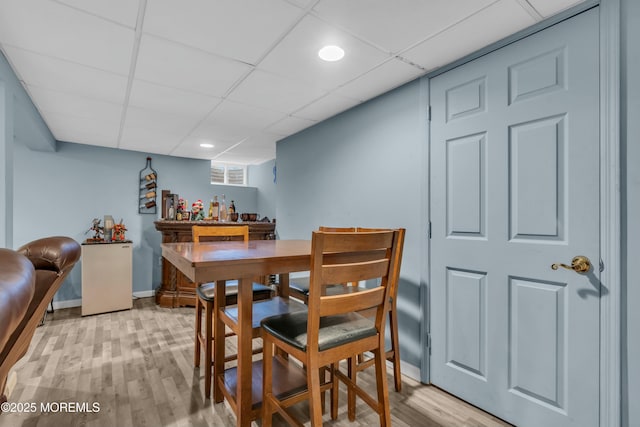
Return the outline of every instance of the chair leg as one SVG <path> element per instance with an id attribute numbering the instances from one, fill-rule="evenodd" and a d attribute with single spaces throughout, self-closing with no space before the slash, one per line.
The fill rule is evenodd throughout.
<path id="1" fill-rule="evenodd" d="M 355 406 L 356 400 L 356 396 L 353 387 L 349 386 L 347 388 L 348 416 L 348 418 L 351 422 L 355 421 L 356 413 Z M 357 360 L 363 355 L 359 354 L 355 357 L 351 357 L 347 360 L 348 366 L 348 377 L 352 380 L 355 385 L 357 377 Z"/>
<path id="2" fill-rule="evenodd" d="M 200 345 L 202 313 L 201 311 L 202 307 L 200 301 L 200 299 L 196 297 L 195 316 L 195 331 L 194 354 L 194 367 L 200 367 L 200 359 L 201 343 Z"/>
<path id="3" fill-rule="evenodd" d="M 338 405 L 339 385 L 339 381 L 338 376 L 334 374 L 339 368 L 337 363 L 331 365 L 331 370 L 330 370 L 332 386 L 330 390 L 331 404 L 331 419 L 333 420 L 337 419 L 338 413 Z"/>
<path id="4" fill-rule="evenodd" d="M 380 426 L 383 427 L 391 426 L 388 389 L 386 378 L 386 353 L 384 350 L 384 340 L 380 347 L 374 351 L 375 363 L 377 393 L 380 411 L 379 415 L 380 421 Z"/>
<path id="5" fill-rule="evenodd" d="M 389 319 L 391 339 L 391 343 L 393 354 L 392 359 L 394 370 L 394 384 L 396 392 L 400 392 L 402 385 L 401 371 L 400 360 L 399 339 L 398 334 L 398 320 L 396 315 L 395 306 L 389 311 Z"/>
<path id="6" fill-rule="evenodd" d="M 307 366 L 307 380 L 309 397 L 309 401 L 311 425 L 313 427 L 318 427 L 322 426 L 322 415 L 321 394 L 320 385 L 321 387 L 320 376 L 320 371 L 318 366 L 314 363 Z"/>
<path id="7" fill-rule="evenodd" d="M 273 412 L 271 400 L 272 392 L 272 370 L 273 348 L 272 343 L 264 336 L 267 334 L 263 334 L 263 395 L 261 413 L 262 423 L 262 427 L 272 427 L 272 418 Z"/>
<path id="8" fill-rule="evenodd" d="M 210 398 L 211 394 L 212 372 L 213 332 L 213 305 L 211 302 L 207 302 L 205 306 L 205 378 L 205 398 Z"/>

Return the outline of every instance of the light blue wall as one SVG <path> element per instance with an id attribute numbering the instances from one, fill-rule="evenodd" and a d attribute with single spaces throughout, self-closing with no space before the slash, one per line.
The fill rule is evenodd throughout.
<path id="1" fill-rule="evenodd" d="M 426 236 L 423 230 L 427 214 L 421 203 L 425 192 L 423 173 L 427 163 L 427 135 L 426 94 L 421 86 L 426 82 L 418 80 L 359 106 L 277 143 L 277 221 L 280 239 L 310 238 L 312 230 L 325 226 L 401 227 L 407 228 L 398 301 L 401 351 L 402 359 L 417 368 L 421 361 L 420 330 L 422 318 L 421 293 L 425 288 L 420 286 L 422 264 L 426 263 L 426 256 L 422 249 Z"/>
<path id="2" fill-rule="evenodd" d="M 0 51 L 0 201 L 4 207 L 13 206 L 13 186 L 14 176 L 13 153 L 14 139 L 30 145 L 34 149 L 49 151 L 54 151 L 56 146 L 55 140 L 13 72 L 4 56 Z M 13 210 L 4 208 L 0 210 L 0 247 L 13 247 Z"/>
<path id="3" fill-rule="evenodd" d="M 256 212 L 258 193 L 258 189 L 254 187 L 243 187 L 227 185 L 221 185 L 218 184 L 210 186 L 213 193 L 206 197 L 208 198 L 201 197 L 205 203 L 205 207 L 208 211 L 208 204 L 214 195 L 217 195 L 220 202 L 222 194 L 225 195 L 227 206 L 228 208 L 232 200 L 238 213 L 249 212 Z"/>
<path id="4" fill-rule="evenodd" d="M 21 144 L 16 144 L 14 155 L 14 239 L 16 247 L 37 238 L 53 235 L 67 235 L 81 242 L 91 235 L 86 233 L 93 218 L 102 218 L 106 214 L 111 214 L 116 222 L 123 219 L 128 229 L 126 236 L 134 242 L 134 265 L 133 274 L 134 292 L 152 291 L 160 284 L 160 248 L 161 238 L 153 223 L 159 215 L 138 214 L 138 187 L 139 171 L 144 168 L 147 154 L 123 150 L 60 142 L 56 153 L 33 151 Z M 210 184 L 210 161 L 152 155 L 152 166 L 158 173 L 158 189 L 168 189 L 187 199 L 190 204 L 198 198 L 208 201 L 215 195 L 225 193 L 229 202 L 233 198 L 238 205 L 254 210 L 256 205 L 256 188 L 214 186 Z M 56 302 L 81 298 L 81 266 L 76 266 L 56 296 Z"/>
<path id="5" fill-rule="evenodd" d="M 134 262 L 133 279 L 134 293 L 154 290 L 160 284 L 160 235 L 155 229 L 153 222 L 159 215 L 138 215 L 138 172 L 144 168 L 147 154 L 136 152 L 61 142 L 56 142 L 4 57 L 0 54 L 0 197 L 3 207 L 0 211 L 0 246 L 16 248 L 34 239 L 55 235 L 66 235 L 81 242 L 91 235 L 85 233 L 93 218 L 111 214 L 117 222 L 122 218 L 128 229 L 127 237 L 134 241 Z M 153 155 L 153 166 L 158 173 L 159 189 L 169 189 L 187 199 L 190 203 L 201 197 L 206 204 L 215 194 L 226 194 L 228 200 L 235 200 L 239 209 L 252 212 L 257 210 L 257 190 L 254 188 L 210 185 L 210 161 Z M 73 270 L 55 297 L 57 302 L 81 299 L 81 262 Z"/>
<path id="6" fill-rule="evenodd" d="M 257 188 L 257 212 L 261 218 L 266 216 L 272 220 L 276 217 L 276 205 L 277 183 L 275 182 L 274 169 L 276 166 L 276 159 L 266 162 L 260 165 L 249 166 L 248 171 L 248 185 Z"/>
<path id="7" fill-rule="evenodd" d="M 621 133 L 622 201 L 622 289 L 621 301 L 623 306 L 621 339 L 622 343 L 622 404 L 623 426 L 640 426 L 640 407 L 637 403 L 640 399 L 640 317 L 640 277 L 634 268 L 640 259 L 640 71 L 640 25 L 640 3 L 636 0 L 622 0 L 621 5 L 621 35 L 622 61 L 621 96 L 622 100 L 621 111 L 622 120 Z"/>

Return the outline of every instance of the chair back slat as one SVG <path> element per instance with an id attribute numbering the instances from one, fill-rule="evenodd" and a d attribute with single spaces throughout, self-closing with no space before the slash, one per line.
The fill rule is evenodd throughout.
<path id="1" fill-rule="evenodd" d="M 394 236 L 393 231 L 381 231 L 379 232 L 365 232 L 361 233 L 355 232 L 325 232 L 325 241 L 323 249 L 324 252 L 343 252 L 366 251 L 370 251 L 378 249 L 391 247 Z M 331 235 L 335 238 L 330 238 Z"/>
<path id="2" fill-rule="evenodd" d="M 201 237 L 217 237 L 217 240 L 222 240 L 219 238 L 232 237 L 241 237 L 243 241 L 249 241 L 249 227 L 245 225 L 246 226 L 202 226 L 194 225 L 192 228 L 192 236 L 193 242 L 198 243 L 202 241 Z"/>
<path id="3" fill-rule="evenodd" d="M 350 282 L 357 282 L 366 280 L 379 278 L 385 276 L 388 269 L 390 260 L 386 259 L 380 259 L 363 262 L 359 262 L 351 264 L 325 265 L 322 274 L 322 282 L 325 284 L 332 284 Z"/>
<path id="4" fill-rule="evenodd" d="M 320 317 L 329 316 L 343 313 L 360 311 L 374 308 L 380 305 L 384 302 L 385 293 L 385 287 L 379 286 L 371 289 L 363 289 L 353 293 L 349 293 L 337 296 L 334 295 L 321 297 L 320 313 Z"/>

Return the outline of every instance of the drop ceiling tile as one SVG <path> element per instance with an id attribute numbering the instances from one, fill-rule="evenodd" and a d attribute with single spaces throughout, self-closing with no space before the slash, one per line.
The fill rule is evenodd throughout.
<path id="1" fill-rule="evenodd" d="M 182 138 L 181 134 L 171 133 L 160 129 L 148 128 L 143 128 L 131 126 L 125 126 L 118 148 L 136 151 L 170 155 L 172 150 L 179 145 Z"/>
<path id="2" fill-rule="evenodd" d="M 141 41 L 136 70 L 136 78 L 150 82 L 175 88 L 213 96 L 223 96 L 235 82 L 252 69 L 248 65 L 226 59 L 192 48 L 143 34 Z"/>
<path id="3" fill-rule="evenodd" d="M 291 79 L 256 69 L 241 83 L 231 92 L 228 98 L 238 102 L 284 113 L 289 113 L 298 109 L 324 95 L 325 91 L 313 85 L 301 83 Z"/>
<path id="4" fill-rule="evenodd" d="M 331 117 L 352 107 L 362 102 L 360 100 L 346 97 L 332 93 L 324 97 L 319 99 L 299 110 L 294 113 L 298 117 L 318 121 L 324 120 Z"/>
<path id="5" fill-rule="evenodd" d="M 214 96 L 223 96 L 235 82 L 251 70 L 249 66 L 182 45 L 149 36 L 142 36 L 136 71 L 136 77 L 142 80 L 188 91 Z"/>
<path id="6" fill-rule="evenodd" d="M 144 25 L 145 32 L 192 46 L 210 52 L 253 64 L 281 37 L 282 33 L 297 21 L 302 12 L 299 8 L 282 0 L 232 1 L 191 0 L 187 2 L 178 2 L 174 0 L 152 0 L 147 3 L 147 9 Z"/>
<path id="7" fill-rule="evenodd" d="M 217 162 L 226 163 L 232 163 L 250 165 L 257 165 L 265 162 L 274 158 L 275 158 L 275 150 L 273 155 L 266 152 L 264 153 L 260 153 L 256 152 L 248 154 L 241 154 L 230 151 L 223 154 L 213 159 Z"/>
<path id="8" fill-rule="evenodd" d="M 72 94 L 65 93 L 38 87 L 27 86 L 28 91 L 31 95 L 38 109 L 42 113 L 51 112 L 70 116 L 74 116 L 81 119 L 86 119 L 101 120 L 105 123 L 115 125 L 119 125 L 122 113 L 122 105 L 115 103 L 104 102 L 94 99 Z"/>
<path id="9" fill-rule="evenodd" d="M 363 75 L 339 88 L 335 92 L 338 94 L 362 100 L 368 100 L 393 89 L 416 78 L 425 73 L 425 71 L 415 66 L 410 65 L 399 59 L 395 58 L 375 68 Z"/>
<path id="10" fill-rule="evenodd" d="M 120 74 L 128 74 L 135 34 L 133 30 L 49 0 L 2 0 L 0 4 L 0 39 L 4 45 L 13 46 Z"/>
<path id="11" fill-rule="evenodd" d="M 268 109 L 253 106 L 235 102 L 227 99 L 220 104 L 207 119 L 207 122 L 213 124 L 220 124 L 228 126 L 243 127 L 251 129 L 262 129 L 280 120 L 286 116 L 284 113 Z"/>
<path id="12" fill-rule="evenodd" d="M 126 129 L 144 129 L 156 132 L 165 132 L 173 137 L 178 136 L 180 137 L 176 144 L 181 140 L 188 135 L 190 130 L 194 128 L 199 121 L 197 118 L 183 116 L 179 116 L 175 114 L 129 106 L 127 109 L 124 127 Z"/>
<path id="13" fill-rule="evenodd" d="M 111 0 L 107 1 L 101 0 L 53 0 L 86 12 L 127 26 L 131 28 L 135 28 L 138 12 L 139 0 Z"/>
<path id="14" fill-rule="evenodd" d="M 317 1 L 318 0 L 285 0 L 287 1 L 292 4 L 293 4 L 302 8 L 306 8 L 310 6 L 313 3 Z"/>
<path id="15" fill-rule="evenodd" d="M 218 123 L 212 123 L 208 121 L 202 121 L 195 129 L 190 132 L 189 136 L 206 140 L 215 144 L 227 144 L 231 145 L 239 142 L 247 138 L 253 131 L 244 127 L 240 126 L 226 125 Z"/>
<path id="16" fill-rule="evenodd" d="M 527 0 L 542 16 L 546 18 L 571 7 L 583 2 L 585 0 Z"/>
<path id="17" fill-rule="evenodd" d="M 461 19 L 474 13 L 490 4 L 496 0 L 378 0 L 322 0 L 313 8 L 319 16 L 356 35 L 390 52 L 396 53 L 413 45 L 452 25 Z"/>
<path id="18" fill-rule="evenodd" d="M 139 80 L 135 80 L 132 86 L 131 92 L 129 100 L 129 105 L 140 108 L 162 112 L 179 116 L 189 117 L 200 120 L 204 119 L 213 109 L 217 105 L 221 102 L 221 98 L 214 97 L 158 85 Z"/>
<path id="19" fill-rule="evenodd" d="M 272 159 L 276 157 L 276 144 L 277 136 L 262 133 L 254 135 L 241 143 L 235 146 L 230 150 L 224 153 L 227 156 L 231 156 L 235 156 L 237 160 L 232 160 L 237 163 L 242 159 L 252 158 L 251 163 L 256 164 Z M 228 157 L 226 161 L 231 161 Z"/>
<path id="20" fill-rule="evenodd" d="M 56 140 L 61 141 L 108 147 L 113 148 L 117 147 L 119 127 L 108 121 L 101 118 L 94 118 L 80 117 L 76 115 L 69 115 L 50 112 L 44 112 L 43 117 Z"/>
<path id="21" fill-rule="evenodd" d="M 219 155 L 230 148 L 237 143 L 236 141 L 230 142 L 215 141 L 210 139 L 191 136 L 189 136 L 182 141 L 178 146 L 174 148 L 171 154 L 182 157 L 187 157 L 208 159 L 212 159 Z M 202 142 L 214 143 L 214 147 L 210 148 L 199 147 Z"/>
<path id="22" fill-rule="evenodd" d="M 535 23 L 534 18 L 514 0 L 500 0 L 489 7 L 413 48 L 403 53 L 402 56 L 428 70 L 432 70 L 452 62 Z"/>
<path id="23" fill-rule="evenodd" d="M 124 76 L 100 70 L 93 68 L 11 47 L 5 47 L 6 54 L 10 59 L 18 77 L 28 85 L 82 96 L 107 102 L 120 103 L 124 101 L 127 85 L 127 78 Z"/>
<path id="24" fill-rule="evenodd" d="M 296 133 L 317 123 L 317 121 L 302 118 L 293 116 L 289 116 L 271 126 L 266 130 L 269 132 L 284 137 Z"/>
<path id="25" fill-rule="evenodd" d="M 389 55 L 361 41 L 345 32 L 337 29 L 312 16 L 306 16 L 266 57 L 259 65 L 260 69 L 327 89 L 332 89 L 349 81 L 388 59 Z M 317 53 L 324 45 L 338 45 L 344 49 L 345 55 L 342 60 L 334 62 L 321 61 Z"/>

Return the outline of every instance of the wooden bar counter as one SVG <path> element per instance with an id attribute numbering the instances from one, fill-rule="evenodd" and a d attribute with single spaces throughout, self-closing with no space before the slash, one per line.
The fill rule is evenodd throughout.
<path id="1" fill-rule="evenodd" d="M 222 223 L 211 221 L 183 221 L 159 220 L 154 222 L 156 229 L 162 233 L 162 243 L 192 242 L 191 229 L 193 225 L 222 227 L 228 226 L 249 225 L 249 240 L 270 240 L 275 238 L 275 224 L 266 222 L 226 222 Z M 163 307 L 195 306 L 195 284 L 192 282 L 163 257 L 162 259 L 162 268 L 161 283 L 156 290 L 156 303 Z"/>

